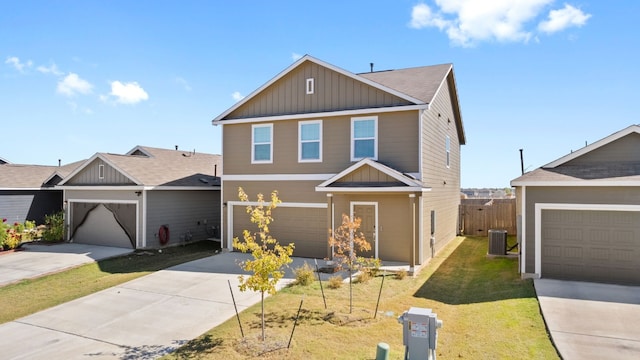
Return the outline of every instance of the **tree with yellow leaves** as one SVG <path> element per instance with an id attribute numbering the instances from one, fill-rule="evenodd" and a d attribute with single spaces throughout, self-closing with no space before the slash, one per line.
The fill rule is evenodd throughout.
<path id="1" fill-rule="evenodd" d="M 264 197 L 261 193 L 257 195 L 257 205 L 246 205 L 246 211 L 250 216 L 250 221 L 258 227 L 258 231 L 254 233 L 245 229 L 243 233 L 243 243 L 235 236 L 233 240 L 233 247 L 244 253 L 251 253 L 253 260 L 245 260 L 240 265 L 242 269 L 254 273 L 250 276 L 240 275 L 240 291 L 248 290 L 259 291 L 261 295 L 261 308 L 262 340 L 265 341 L 265 324 L 264 297 L 265 293 L 275 294 L 278 281 L 283 278 L 284 274 L 282 267 L 292 262 L 291 258 L 294 248 L 293 242 L 283 247 L 270 233 L 269 226 L 273 221 L 272 212 L 281 202 L 276 191 L 272 191 L 270 203 L 265 203 Z M 241 202 L 249 202 L 248 196 L 240 186 L 238 193 Z"/>

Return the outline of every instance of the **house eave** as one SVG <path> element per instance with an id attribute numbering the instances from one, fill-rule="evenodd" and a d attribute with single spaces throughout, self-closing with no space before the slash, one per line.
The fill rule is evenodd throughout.
<path id="1" fill-rule="evenodd" d="M 372 108 L 368 108 L 348 110 L 344 110 L 324 112 L 307 113 L 299 114 L 279 115 L 259 117 L 243 118 L 240 119 L 214 120 L 213 125 L 237 124 L 259 122 L 290 120 L 298 120 L 302 119 L 341 116 L 347 116 L 368 114 L 375 113 L 383 113 L 403 111 L 416 111 L 429 109 L 429 104 L 421 104 L 419 105 L 410 105 Z"/>
<path id="2" fill-rule="evenodd" d="M 542 187 L 633 187 L 640 186 L 640 180 L 634 180 L 622 181 L 614 180 L 578 180 L 574 181 L 512 181 L 510 186 L 517 187 L 521 186 Z"/>
<path id="3" fill-rule="evenodd" d="M 396 187 L 321 187 L 319 186 L 314 188 L 316 192 L 337 193 L 390 193 L 405 193 L 426 192 L 431 191 L 431 188 L 417 187 L 400 186 Z"/>

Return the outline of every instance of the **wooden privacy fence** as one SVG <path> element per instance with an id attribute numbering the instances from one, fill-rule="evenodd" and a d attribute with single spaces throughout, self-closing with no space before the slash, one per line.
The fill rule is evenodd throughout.
<path id="1" fill-rule="evenodd" d="M 464 235 L 483 236 L 488 236 L 488 230 L 493 229 L 506 230 L 508 235 L 516 235 L 516 198 L 511 199 L 461 199 L 461 203 L 459 208 L 460 230 L 460 234 Z"/>

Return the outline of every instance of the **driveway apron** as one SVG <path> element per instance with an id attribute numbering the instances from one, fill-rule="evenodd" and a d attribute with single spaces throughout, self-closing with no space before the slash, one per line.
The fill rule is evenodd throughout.
<path id="1" fill-rule="evenodd" d="M 554 343 L 562 358 L 566 360 L 579 359 L 640 359 L 640 287 L 603 284 L 545 279 L 536 279 L 534 282 L 542 313 Z"/>

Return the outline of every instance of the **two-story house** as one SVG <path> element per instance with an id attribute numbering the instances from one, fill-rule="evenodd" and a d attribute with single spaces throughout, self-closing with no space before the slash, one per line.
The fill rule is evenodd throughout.
<path id="1" fill-rule="evenodd" d="M 283 244 L 294 242 L 296 256 L 323 258 L 332 257 L 328 244 L 329 230 L 340 226 L 343 214 L 362 218 L 361 228 L 373 249 L 364 256 L 374 256 L 383 260 L 409 263 L 412 269 L 423 264 L 457 234 L 460 197 L 460 146 L 466 143 L 452 64 L 355 74 L 307 55 L 297 61 L 245 98 L 215 118 L 212 124 L 222 126 L 222 149 L 225 172 L 222 181 L 222 246 L 231 250 L 233 236 L 242 237 L 243 229 L 254 229 L 245 211 L 245 205 L 238 200 L 238 188 L 243 187 L 252 200 L 259 192 L 267 198 L 271 191 L 277 190 L 282 203 L 274 213 L 275 220 L 270 226 L 271 234 Z"/>

